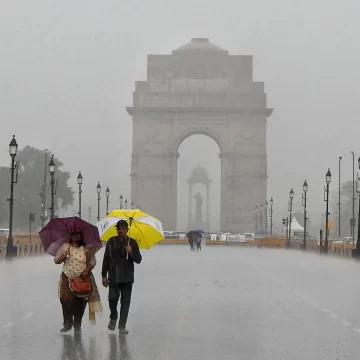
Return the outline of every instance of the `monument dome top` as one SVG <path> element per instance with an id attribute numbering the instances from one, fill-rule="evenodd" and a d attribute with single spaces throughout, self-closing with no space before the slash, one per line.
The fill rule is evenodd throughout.
<path id="1" fill-rule="evenodd" d="M 202 183 L 207 184 L 205 183 L 210 183 L 211 181 L 206 170 L 203 166 L 199 165 L 192 170 L 190 178 L 186 181 L 189 183 Z"/>
<path id="2" fill-rule="evenodd" d="M 219 52 L 228 53 L 227 51 L 216 45 L 210 42 L 208 38 L 192 38 L 190 42 L 184 45 L 173 51 L 174 54 L 174 52 L 193 51 L 206 51 Z"/>

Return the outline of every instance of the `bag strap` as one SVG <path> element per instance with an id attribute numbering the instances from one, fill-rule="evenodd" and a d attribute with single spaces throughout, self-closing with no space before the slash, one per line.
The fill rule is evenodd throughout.
<path id="1" fill-rule="evenodd" d="M 69 242 L 68 246 L 69 256 L 71 255 L 71 247 Z"/>
<path id="2" fill-rule="evenodd" d="M 88 248 L 87 247 L 86 245 L 84 248 L 86 259 L 86 266 L 88 266 L 89 265 L 91 260 L 90 256 L 90 252 Z"/>

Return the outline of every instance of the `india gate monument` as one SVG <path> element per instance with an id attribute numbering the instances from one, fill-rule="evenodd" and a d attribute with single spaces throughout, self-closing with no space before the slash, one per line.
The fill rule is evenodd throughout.
<path id="1" fill-rule="evenodd" d="M 148 55 L 146 81 L 136 81 L 132 107 L 126 108 L 133 120 L 133 143 L 131 169 L 131 200 L 145 211 L 156 217 L 162 222 L 165 231 L 177 230 L 177 169 L 178 149 L 183 140 L 192 135 L 198 134 L 207 135 L 217 143 L 220 149 L 221 169 L 221 217 L 220 221 L 221 231 L 233 233 L 252 232 L 254 228 L 254 208 L 261 203 L 265 203 L 267 190 L 266 122 L 272 111 L 267 105 L 266 95 L 263 82 L 253 82 L 252 55 L 230 55 L 228 51 L 211 43 L 207 38 L 195 38 L 167 55 Z"/>

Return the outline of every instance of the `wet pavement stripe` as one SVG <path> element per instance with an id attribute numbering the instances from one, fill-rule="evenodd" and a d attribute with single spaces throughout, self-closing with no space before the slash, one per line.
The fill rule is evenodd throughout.
<path id="1" fill-rule="evenodd" d="M 45 306 L 49 308 L 54 306 L 60 303 L 59 299 L 57 299 L 53 301 L 46 304 Z"/>
<path id="2" fill-rule="evenodd" d="M 349 321 L 342 320 L 341 323 L 342 324 L 346 326 L 351 326 L 351 323 L 347 322 Z"/>
<path id="3" fill-rule="evenodd" d="M 173 329 L 174 339 L 173 341 L 169 341 L 165 346 L 165 347 L 160 356 L 160 360 L 165 360 L 175 358 L 178 342 L 177 343 L 178 338 L 177 337 L 181 334 L 181 330 L 184 324 L 185 318 L 186 313 L 184 307 L 179 306 L 176 311 L 175 314 L 175 323 Z"/>
<path id="4" fill-rule="evenodd" d="M 34 312 L 30 312 L 21 317 L 22 320 L 24 320 L 34 315 Z"/>
<path id="5" fill-rule="evenodd" d="M 4 328 L 8 328 L 14 325 L 14 322 L 10 322 L 2 326 Z"/>
<path id="6" fill-rule="evenodd" d="M 320 305 L 319 305 L 312 300 L 305 296 L 300 294 L 299 292 L 298 295 L 303 301 L 304 301 L 313 306 L 317 308 L 320 308 Z"/>
<path id="7" fill-rule="evenodd" d="M 341 320 L 341 316 L 334 314 L 331 310 L 322 307 L 309 298 L 301 294 L 301 293 L 294 289 L 292 291 L 294 295 L 300 298 L 305 302 L 321 310 L 322 312 L 327 314 L 333 319 L 339 320 L 341 324 L 348 327 L 352 327 L 351 323 L 345 320 Z M 248 264 L 257 270 L 260 273 L 266 276 L 272 280 L 274 282 L 281 284 L 287 288 L 288 289 L 290 288 L 286 283 L 279 278 L 271 274 L 266 273 L 264 270 L 260 269 L 252 264 Z M 360 334 L 360 329 L 358 328 L 353 328 L 354 331 Z"/>
<path id="8" fill-rule="evenodd" d="M 27 320 L 26 319 L 31 317 L 36 314 L 34 313 L 36 312 L 30 312 L 25 314 L 19 319 L 23 320 Z M 45 305 L 45 307 L 50 308 L 54 306 L 59 303 L 59 300 L 57 299 Z M 4 328 L 7 328 L 15 325 L 15 323 L 14 322 L 10 322 L 1 326 Z"/>

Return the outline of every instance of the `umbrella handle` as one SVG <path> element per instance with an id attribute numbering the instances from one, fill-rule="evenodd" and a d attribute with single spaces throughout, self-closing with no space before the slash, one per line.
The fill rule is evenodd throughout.
<path id="1" fill-rule="evenodd" d="M 128 239 L 127 246 L 131 245 L 130 244 L 130 236 L 128 236 Z M 131 226 L 132 218 L 130 218 L 130 227 L 129 231 L 131 228 Z M 126 260 L 128 260 L 128 253 L 126 253 Z"/>

